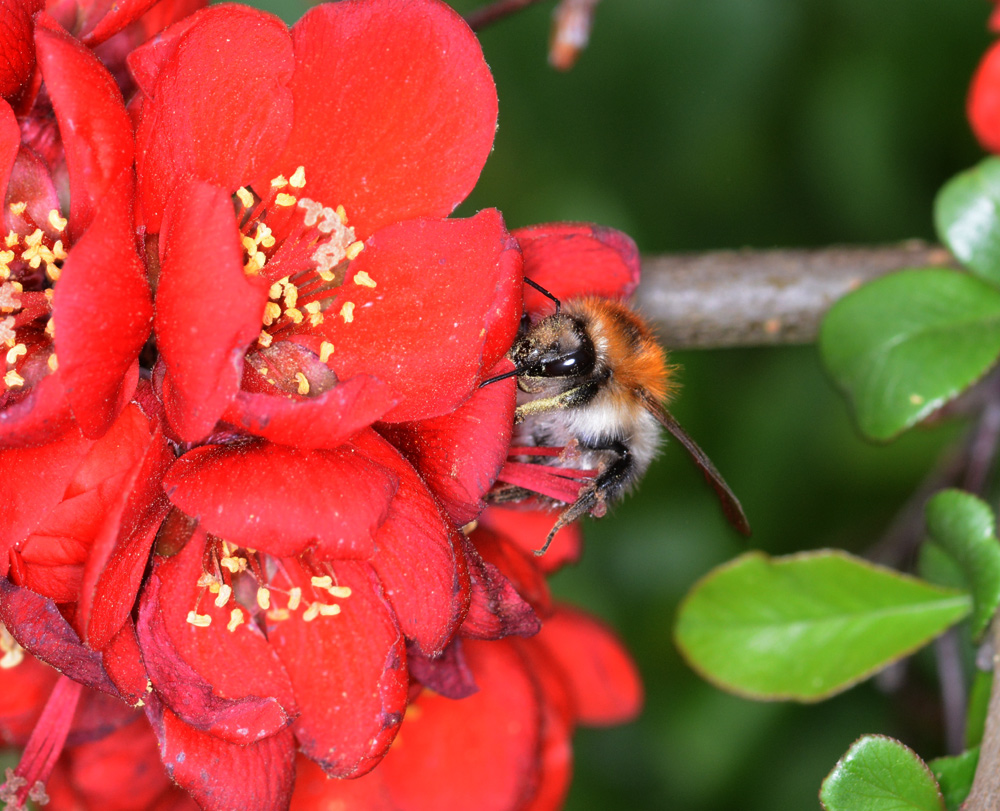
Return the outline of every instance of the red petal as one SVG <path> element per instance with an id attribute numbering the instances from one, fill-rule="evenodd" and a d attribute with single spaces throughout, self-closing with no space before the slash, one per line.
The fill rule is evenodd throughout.
<path id="1" fill-rule="evenodd" d="M 447 511 L 453 523 L 462 526 L 477 517 L 484 507 L 483 497 L 492 485 L 505 460 L 511 437 L 515 404 L 515 386 L 513 380 L 506 380 L 475 390 L 472 396 L 452 413 L 413 423 L 387 424 L 379 428 L 404 454 L 415 467 Z"/>
<path id="2" fill-rule="evenodd" d="M 411 677 L 422 685 L 445 697 L 456 700 L 471 696 L 479 690 L 465 657 L 461 639 L 454 639 L 442 653 L 435 658 L 428 657 L 412 645 L 408 645 L 408 665 Z"/>
<path id="3" fill-rule="evenodd" d="M 376 537 L 376 552 L 370 561 L 381 581 L 404 635 L 418 644 L 423 651 L 431 655 L 439 653 L 453 636 L 468 610 L 470 596 L 468 569 L 454 529 L 415 471 L 391 445 L 373 432 L 366 432 L 356 437 L 353 444 L 379 463 L 392 470 L 399 477 L 399 487 L 390 506 L 389 512 Z"/>
<path id="4" fill-rule="evenodd" d="M 471 219 L 408 221 L 385 227 L 369 239 L 367 246 L 352 263 L 351 273 L 365 271 L 378 285 L 374 288 L 349 283 L 342 286 L 323 327 L 336 347 L 331 362 L 341 380 L 359 374 L 370 374 L 389 384 L 404 400 L 382 419 L 393 422 L 423 419 L 451 412 L 469 397 L 485 369 L 492 368 L 495 358 L 483 365 L 488 333 L 483 324 L 489 320 L 517 325 L 521 312 L 504 296 L 512 278 L 520 278 L 520 256 L 495 210 L 484 210 Z M 351 322 L 337 315 L 348 302 L 354 305 Z"/>
<path id="5" fill-rule="evenodd" d="M 293 734 L 287 730 L 252 744 L 242 746 L 229 743 L 187 725 L 167 708 L 152 708 L 147 712 L 160 743 L 160 755 L 170 777 L 193 796 L 204 811 L 231 811 L 238 808 L 278 811 L 288 808 L 295 777 Z"/>
<path id="6" fill-rule="evenodd" d="M 135 629 L 130 617 L 111 640 L 101 653 L 103 665 L 110 679 L 115 685 L 125 701 L 131 706 L 139 706 L 146 696 L 149 688 L 148 675 L 142 660 Z"/>
<path id="7" fill-rule="evenodd" d="M 20 130 L 14 113 L 9 104 L 0 99 L 0 189 L 5 189 L 5 198 L 10 192 L 8 185 L 13 167 L 20 147 Z M 0 7 L 0 17 L 2 17 L 4 10 L 12 7 L 6 4 Z M 17 3 L 13 7 L 18 8 Z"/>
<path id="8" fill-rule="evenodd" d="M 144 659 L 152 684 L 167 705 L 185 722 L 232 743 L 246 744 L 273 735 L 288 725 L 296 707 L 289 678 L 271 647 L 254 622 L 245 622 L 231 631 L 226 628 L 231 606 L 220 608 L 199 584 L 206 536 L 199 528 L 180 553 L 170 558 L 159 558 L 143 592 L 137 628 Z M 198 627 L 186 622 L 189 610 L 212 617 L 209 627 Z"/>
<path id="9" fill-rule="evenodd" d="M 17 666 L 0 668 L 0 694 L 4 697 L 0 705 L 0 738 L 5 745 L 23 747 L 31 733 L 59 675 L 57 671 L 41 662 L 30 654 L 26 654 Z"/>
<path id="10" fill-rule="evenodd" d="M 306 621 L 302 612 L 293 613 L 289 619 L 268 623 L 268 636 L 289 671 L 302 712 L 292 727 L 303 753 L 320 764 L 329 775 L 340 777 L 357 776 L 370 770 L 380 761 L 395 736 L 406 708 L 408 684 L 404 641 L 390 610 L 379 592 L 377 579 L 368 564 L 347 561 L 329 564 L 335 584 L 352 589 L 350 596 L 338 601 L 342 613 Z M 309 582 L 309 575 L 292 559 L 283 562 L 288 578 L 288 587 Z"/>
<path id="11" fill-rule="evenodd" d="M 530 604 L 540 615 L 547 615 L 551 609 L 551 598 L 543 573 L 536 564 L 537 556 L 520 548 L 516 543 L 502 535 L 482 527 L 473 532 L 470 538 L 483 560 L 495 567 L 514 587 L 519 595 Z"/>
<path id="12" fill-rule="evenodd" d="M 119 195 L 131 195 L 132 171 L 129 167 L 115 179 L 116 191 L 104 197 L 87 230 L 73 246 L 63 266 L 53 299 L 53 318 L 58 327 L 55 346 L 66 396 L 84 433 L 94 438 L 103 435 L 134 391 L 137 377 L 133 368 L 150 331 L 153 315 L 151 298 L 143 264 L 136 251 L 130 202 Z M 109 280 L 109 268 L 115 269 Z"/>
<path id="13" fill-rule="evenodd" d="M 22 401 L 0 410 L 0 445 L 8 447 L 27 447 L 52 441 L 61 437 L 67 431 L 75 428 L 65 395 L 61 375 L 53 374 L 41 379 Z"/>
<path id="14" fill-rule="evenodd" d="M 10 98 L 16 94 L 31 75 L 35 66 L 35 51 L 32 36 L 33 24 L 32 17 L 43 5 L 43 0 L 18 0 L 18 2 L 7 2 L 0 4 L 0 29 L 3 33 L 3 55 L 0 61 L 0 97 Z M 1 184 L 0 188 L 6 188 L 6 184 Z"/>
<path id="15" fill-rule="evenodd" d="M 295 97 L 295 118 L 289 145 L 272 175 L 305 165 L 309 196 L 331 206 L 345 205 L 351 223 L 362 239 L 389 223 L 420 216 L 443 217 L 451 213 L 473 187 L 492 147 L 497 115 L 496 91 L 478 41 L 461 18 L 444 4 L 427 0 L 377 0 L 365 3 L 323 4 L 308 11 L 292 30 L 296 70 L 290 85 Z"/>
<path id="16" fill-rule="evenodd" d="M 296 811 L 333 811 L 338 808 L 347 811 L 399 811 L 399 807 L 389 801 L 380 771 L 372 772 L 360 778 L 345 780 L 330 779 L 317 764 L 303 757 L 297 759 L 297 774 L 292 806 Z"/>
<path id="17" fill-rule="evenodd" d="M 459 702 L 426 692 L 422 693 L 399 738 L 399 742 L 380 769 L 393 801 L 404 811 L 507 811 L 518 808 L 530 791 L 537 775 L 541 716 L 536 689 L 519 655 L 508 644 L 468 642 L 465 646 L 480 692 Z"/>
<path id="18" fill-rule="evenodd" d="M 465 539 L 465 546 L 472 584 L 472 597 L 468 614 L 461 628 L 461 633 L 465 636 L 483 639 L 498 639 L 509 635 L 530 636 L 538 632 L 541 625 L 530 604 L 521 597 L 508 579 L 493 565 L 484 561 L 469 540 Z"/>
<path id="19" fill-rule="evenodd" d="M 154 5 L 161 0 L 119 0 L 113 3 L 105 14 L 98 20 L 96 25 L 81 39 L 87 45 L 92 48 L 108 39 L 145 14 Z"/>
<path id="20" fill-rule="evenodd" d="M 967 104 L 967 112 L 973 132 L 985 149 L 992 152 L 1000 152 L 1000 43 L 995 43 L 987 52 L 981 61 L 972 79 Z"/>
<path id="21" fill-rule="evenodd" d="M 555 513 L 549 511 L 506 509 L 491 505 L 480 517 L 481 524 L 512 539 L 525 551 L 532 552 L 542 546 L 557 517 Z M 583 534 L 578 521 L 559 530 L 545 554 L 535 558 L 536 565 L 547 574 L 554 572 L 566 565 L 580 561 L 583 544 Z"/>
<path id="22" fill-rule="evenodd" d="M 592 295 L 608 298 L 629 298 L 638 284 L 640 272 L 639 254 L 634 241 L 624 233 L 607 227 L 584 223 L 553 223 L 518 229 L 512 233 L 521 246 L 524 258 L 524 275 L 547 290 L 561 301 L 585 295 Z M 526 286 L 524 290 L 525 309 L 534 315 L 548 314 L 554 311 L 554 303 L 537 291 Z"/>
<path id="23" fill-rule="evenodd" d="M 335 448 L 388 412 L 398 401 L 389 386 L 370 376 L 360 375 L 342 382 L 317 397 L 295 400 L 281 396 L 273 396 L 240 391 L 223 416 L 224 420 L 253 434 L 277 443 L 311 449 Z"/>
<path id="24" fill-rule="evenodd" d="M 65 153 L 70 180 L 70 233 L 75 239 L 88 228 L 107 194 L 129 197 L 119 185 L 124 172 L 131 170 L 134 152 L 131 125 L 117 85 L 112 77 L 91 51 L 70 35 L 43 12 L 36 18 L 35 37 L 40 69 L 52 101 Z"/>
<path id="25" fill-rule="evenodd" d="M 205 446 L 186 453 L 173 465 L 163 483 L 172 502 L 186 513 L 199 520 L 206 531 L 244 547 L 259 549 L 279 557 L 292 556 L 312 546 L 320 557 L 368 557 L 372 551 L 372 538 L 386 517 L 397 483 L 394 474 L 347 446 L 334 450 L 305 450 L 255 441 L 229 446 Z"/>
<path id="26" fill-rule="evenodd" d="M 156 301 L 155 329 L 159 351 L 168 371 L 163 396 L 169 420 L 183 440 L 195 442 L 206 438 L 240 388 L 245 350 L 259 335 L 268 290 L 265 284 L 244 274 L 240 238 L 230 197 L 223 189 L 196 181 L 178 190 L 171 198 L 160 239 L 161 269 Z M 212 255 L 211 272 L 206 268 L 205 255 Z"/>
<path id="27" fill-rule="evenodd" d="M 264 12 L 231 4 L 203 10 L 186 31 L 158 72 L 152 97 L 144 100 L 137 134 L 139 183 L 144 221 L 151 232 L 158 231 L 169 196 L 177 186 L 196 178 L 213 183 L 229 194 L 249 181 L 285 147 L 292 118 L 292 95 L 286 86 L 293 71 L 292 47 L 287 29 L 280 19 Z"/>
<path id="28" fill-rule="evenodd" d="M 5 579 L 0 579 L 0 619 L 21 646 L 40 659 L 75 681 L 118 697 L 117 691 L 103 670 L 99 654 L 84 647 L 75 632 L 51 600 L 40 596 L 29 590 L 15 586 Z"/>
<path id="29" fill-rule="evenodd" d="M 574 609 L 563 606 L 546 621 L 537 639 L 548 651 L 561 668 L 565 678 L 565 688 L 574 701 L 578 722 L 589 725 L 607 725 L 623 723 L 636 717 L 641 708 L 643 693 L 641 681 L 635 664 L 614 633 L 595 619 Z"/>

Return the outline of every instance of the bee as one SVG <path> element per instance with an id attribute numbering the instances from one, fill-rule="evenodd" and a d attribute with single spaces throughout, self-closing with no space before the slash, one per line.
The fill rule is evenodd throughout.
<path id="1" fill-rule="evenodd" d="M 663 406 L 670 393 L 672 368 L 647 323 L 625 302 L 599 297 L 574 298 L 564 303 L 528 278 L 524 281 L 555 302 L 555 313 L 532 324 L 526 321 L 507 356 L 516 368 L 482 382 L 481 387 L 516 375 L 518 391 L 512 454 L 574 474 L 585 469 L 594 475 L 584 477 L 574 499 L 542 496 L 545 502 L 565 506 L 537 555 L 543 554 L 559 529 L 587 513 L 599 518 L 641 479 L 658 451 L 664 427 L 688 453 L 719 498 L 726 518 L 744 535 L 750 535 L 750 527 L 738 499 L 708 457 Z M 537 492 L 518 483 L 501 482 L 489 493 L 491 503 L 511 503 L 539 497 Z M 544 449 L 564 449 L 552 455 Z"/>

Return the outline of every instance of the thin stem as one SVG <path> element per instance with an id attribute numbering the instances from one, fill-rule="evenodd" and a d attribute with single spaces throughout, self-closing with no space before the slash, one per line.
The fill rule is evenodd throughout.
<path id="1" fill-rule="evenodd" d="M 496 1 L 466 14 L 464 18 L 472 30 L 479 31 L 490 25 L 540 1 L 541 0 L 494 0 Z"/>
<path id="2" fill-rule="evenodd" d="M 965 803 L 962 807 L 963 811 L 995 811 L 1000 805 L 1000 685 L 997 678 L 999 673 L 997 651 L 1000 650 L 1000 622 L 994 621 L 991 631 L 991 638 L 993 649 L 993 680 L 991 693 L 977 768 L 971 791 Z"/>
<path id="3" fill-rule="evenodd" d="M 940 684 L 946 746 L 947 752 L 952 755 L 960 753 L 964 748 L 964 738 L 968 698 L 959 640 L 957 631 L 953 628 L 935 640 L 934 648 Z"/>

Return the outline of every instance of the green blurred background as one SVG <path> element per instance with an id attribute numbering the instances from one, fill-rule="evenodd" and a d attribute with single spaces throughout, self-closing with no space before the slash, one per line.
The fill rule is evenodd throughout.
<path id="1" fill-rule="evenodd" d="M 964 120 L 965 92 L 974 67 L 990 41 L 984 25 L 992 4 L 985 0 L 605 0 L 598 8 L 591 45 L 568 75 L 555 72 L 545 64 L 551 2 L 544 2 L 482 32 L 482 43 L 500 92 L 500 121 L 495 148 L 478 187 L 460 213 L 496 205 L 511 227 L 560 219 L 591 220 L 627 230 L 646 254 L 727 248 L 869 244 L 919 237 L 933 240 L 931 201 L 942 182 L 981 157 Z M 700 575 L 747 548 L 725 525 L 704 482 L 676 448 L 667 448 L 637 494 L 605 520 L 589 524 L 585 559 L 553 582 L 558 593 L 598 614 L 621 632 L 639 665 L 648 691 L 645 714 L 634 724 L 608 730 L 583 730 L 577 735 L 576 774 L 567 809 L 738 811 L 816 809 L 819 782 L 856 737 L 869 731 L 895 735 L 928 758 L 944 753 L 931 670 L 917 666 L 908 689 L 887 695 L 870 682 L 820 705 L 758 704 L 725 695 L 691 674 L 670 641 L 677 603 Z M 945 425 L 916 432 L 887 447 L 873 447 L 857 438 L 843 403 L 824 377 L 814 347 L 677 353 L 683 388 L 674 413 L 710 454 L 741 498 L 755 530 L 752 546 L 774 554 L 831 545 L 862 552 L 877 540 L 941 449 L 962 427 Z M 262 3 L 293 22 L 307 6 L 306 2 Z M 480 5 L 474 0 L 454 0 L 463 13 Z"/>

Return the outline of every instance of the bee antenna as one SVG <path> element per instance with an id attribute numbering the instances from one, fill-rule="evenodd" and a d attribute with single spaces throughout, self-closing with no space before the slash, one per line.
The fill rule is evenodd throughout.
<path id="1" fill-rule="evenodd" d="M 521 374 L 523 370 L 519 368 L 515 368 L 514 370 L 493 377 L 485 380 L 479 384 L 478 388 L 482 388 L 490 384 Z"/>
<path id="2" fill-rule="evenodd" d="M 523 282 L 536 290 L 548 298 L 555 303 L 556 314 L 560 313 L 561 305 L 560 300 L 547 290 L 532 280 L 527 277 L 523 277 Z"/>

